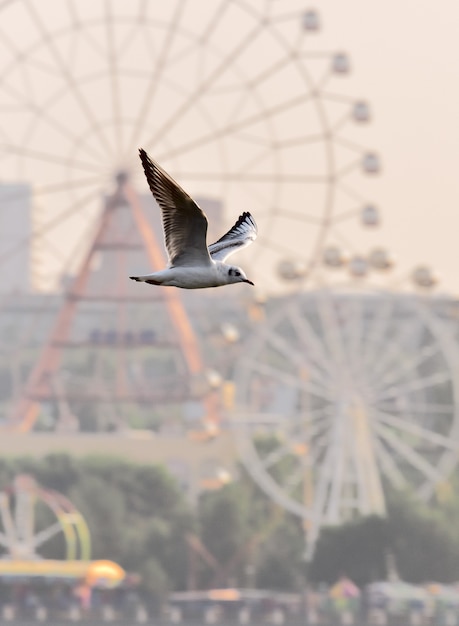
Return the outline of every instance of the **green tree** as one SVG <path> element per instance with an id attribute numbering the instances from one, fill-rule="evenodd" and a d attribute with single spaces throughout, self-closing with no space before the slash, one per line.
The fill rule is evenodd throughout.
<path id="1" fill-rule="evenodd" d="M 405 497 L 399 495 L 391 498 L 387 525 L 391 549 L 396 558 L 397 568 L 401 578 L 409 582 L 418 583 L 429 581 L 435 581 L 443 583 L 450 583 L 459 580 L 459 536 L 455 524 L 451 524 L 451 519 L 445 508 L 433 507 L 417 502 L 405 495 Z"/>
<path id="2" fill-rule="evenodd" d="M 378 516 L 371 516 L 336 527 L 327 527 L 322 530 L 309 568 L 309 577 L 311 581 L 333 583 L 343 574 L 349 576 L 356 584 L 361 585 L 377 579 L 382 579 L 386 577 L 385 557 L 388 547 L 387 522 Z"/>

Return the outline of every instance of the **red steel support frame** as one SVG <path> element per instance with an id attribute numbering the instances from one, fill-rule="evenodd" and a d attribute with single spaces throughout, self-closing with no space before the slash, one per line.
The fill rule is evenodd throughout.
<path id="1" fill-rule="evenodd" d="M 8 421 L 10 430 L 26 432 L 32 429 L 39 412 L 39 404 L 32 399 L 32 394 L 39 392 L 48 384 L 48 379 L 59 369 L 63 346 L 68 337 L 74 318 L 78 301 L 84 293 L 91 271 L 92 260 L 110 222 L 112 211 L 120 201 L 127 202 L 133 212 L 134 220 L 145 247 L 152 269 L 161 269 L 165 263 L 164 257 L 159 247 L 152 229 L 146 218 L 142 207 L 137 195 L 129 183 L 123 180 L 114 194 L 107 199 L 95 237 L 67 294 L 63 305 L 58 314 L 48 340 L 31 372 L 21 397 L 13 408 Z M 170 319 L 176 331 L 189 373 L 193 376 L 204 372 L 204 367 L 198 342 L 179 295 L 174 288 L 164 288 L 164 300 L 169 312 Z M 206 414 L 204 421 L 210 423 L 218 423 L 215 392 L 206 396 L 204 403 Z"/>

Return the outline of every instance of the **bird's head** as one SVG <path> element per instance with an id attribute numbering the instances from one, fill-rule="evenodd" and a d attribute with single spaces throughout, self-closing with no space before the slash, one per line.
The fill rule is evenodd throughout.
<path id="1" fill-rule="evenodd" d="M 230 266 L 228 269 L 228 283 L 235 283 L 244 282 L 249 284 L 253 286 L 255 284 L 249 280 L 245 274 L 242 269 L 236 266 Z"/>

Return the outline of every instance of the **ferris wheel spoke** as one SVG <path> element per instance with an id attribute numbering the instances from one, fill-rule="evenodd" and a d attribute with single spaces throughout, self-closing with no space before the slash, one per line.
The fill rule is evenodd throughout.
<path id="1" fill-rule="evenodd" d="M 287 428 L 292 424 L 294 427 L 303 425 L 310 432 L 315 433 L 316 426 L 308 426 L 316 422 L 319 424 L 326 424 L 328 416 L 332 415 L 332 407 L 329 405 L 318 408 L 310 409 L 306 407 L 299 413 L 286 414 L 282 413 L 255 412 L 252 410 L 244 415 L 244 417 L 239 418 L 232 416 L 231 423 L 237 427 L 244 427 L 248 429 L 255 429 L 260 426 L 267 425 L 280 426 Z"/>
<path id="2" fill-rule="evenodd" d="M 441 353 L 441 347 L 437 344 L 432 344 L 431 346 L 427 346 L 419 350 L 419 354 L 410 359 L 401 358 L 397 359 L 398 369 L 394 368 L 387 370 L 387 374 L 379 378 L 379 385 L 382 390 L 395 381 L 400 380 L 402 372 L 409 372 L 414 371 L 416 374 L 416 369 L 424 363 L 430 358 L 436 354 Z"/>
<path id="3" fill-rule="evenodd" d="M 58 534 L 62 533 L 62 527 L 61 522 L 58 521 L 46 528 L 36 534 L 33 539 L 33 547 L 37 548 L 46 543 L 49 539 Z"/>
<path id="4" fill-rule="evenodd" d="M 333 469 L 337 464 L 339 459 L 334 458 L 332 447 L 329 447 L 326 452 L 322 463 L 319 469 L 318 478 L 316 482 L 315 493 L 313 504 L 313 515 L 320 525 L 323 521 L 333 521 L 327 518 L 327 510 L 330 498 L 332 486 Z"/>
<path id="5" fill-rule="evenodd" d="M 322 411 L 323 417 L 320 421 L 318 420 L 310 426 L 306 424 L 305 431 L 305 439 L 308 443 L 309 448 L 308 452 L 311 456 L 312 464 L 317 463 L 323 451 L 327 448 L 327 444 L 330 438 L 330 432 L 333 425 L 334 408 L 330 408 L 330 410 Z"/>
<path id="6" fill-rule="evenodd" d="M 74 168 L 90 172 L 94 172 L 94 164 L 88 163 L 90 162 L 70 160 L 70 157 L 64 159 L 61 155 L 30 149 L 16 145 L 0 143 L 0 149 L 6 150 L 10 153 L 21 155 L 34 160 L 48 162 L 65 166 L 71 163 Z"/>
<path id="7" fill-rule="evenodd" d="M 337 188 L 341 194 L 352 200 L 357 202 L 361 205 L 366 202 L 369 200 L 363 196 L 359 193 L 352 187 L 351 187 L 342 180 L 340 180 Z"/>
<path id="8" fill-rule="evenodd" d="M 265 81 L 270 79 L 286 67 L 291 62 L 291 58 L 286 55 L 268 67 L 263 69 L 259 74 L 250 79 L 250 84 L 251 88 L 261 86 Z"/>
<path id="9" fill-rule="evenodd" d="M 186 0 L 177 0 L 175 5 L 171 23 L 161 49 L 158 54 L 156 63 L 154 67 L 142 102 L 140 106 L 138 114 L 136 116 L 136 121 L 128 143 L 129 151 L 134 150 L 139 134 L 145 123 L 148 113 L 152 106 L 158 89 L 160 84 L 160 79 L 166 65 L 170 49 L 176 36 L 179 26 Z"/>
<path id="10" fill-rule="evenodd" d="M 437 372 L 437 373 L 424 377 L 420 377 L 415 380 L 412 380 L 404 384 L 396 385 L 387 388 L 380 394 L 376 394 L 376 398 L 378 403 L 383 400 L 415 392 L 424 390 L 431 387 L 435 387 L 439 385 L 443 385 L 448 382 L 451 382 L 451 376 L 450 372 Z"/>
<path id="11" fill-rule="evenodd" d="M 323 91 L 321 95 L 322 99 L 326 101 L 344 104 L 351 105 L 355 103 L 355 99 L 347 95 L 343 94 L 334 93 L 329 91 Z M 328 52 L 330 53 L 324 53 L 328 56 L 331 56 L 332 53 Z"/>
<path id="12" fill-rule="evenodd" d="M 89 177 L 84 179 L 74 180 L 69 182 L 59 183 L 52 185 L 45 185 L 41 187 L 34 187 L 33 192 L 34 196 L 44 196 L 62 192 L 77 188 L 80 189 L 90 186 L 96 183 L 100 179 L 97 177 Z M 10 202 L 24 197 L 24 190 L 12 190 L 11 193 L 6 194 L 2 194 L 2 202 Z"/>
<path id="13" fill-rule="evenodd" d="M 234 174 L 235 178 L 240 177 L 241 179 L 244 177 L 244 173 L 250 171 L 251 167 L 257 166 L 268 159 L 272 156 L 269 146 L 264 146 L 246 161 L 242 163 L 235 169 Z"/>
<path id="14" fill-rule="evenodd" d="M 364 152 L 365 148 L 354 142 L 348 139 L 341 136 L 336 136 L 334 139 L 335 143 L 347 149 L 360 155 Z"/>
<path id="15" fill-rule="evenodd" d="M 85 28 L 81 28 L 82 22 L 81 17 L 76 8 L 77 4 L 74 0 L 67 0 L 67 5 L 71 19 L 71 26 L 74 31 L 78 31 L 81 37 L 85 39 L 87 46 L 100 58 L 105 60 L 105 54 L 102 46 L 99 41 L 90 35 L 89 29 Z"/>
<path id="16" fill-rule="evenodd" d="M 310 214 L 293 211 L 287 209 L 282 209 L 282 217 L 290 220 L 295 221 L 304 222 L 316 225 L 320 225 L 323 223 L 323 219 Z M 257 217 L 261 214 L 257 213 Z"/>
<path id="17" fill-rule="evenodd" d="M 303 460 L 301 460 L 297 468 L 286 478 L 284 482 L 287 492 L 291 494 L 291 493 L 296 491 L 301 482 L 308 479 L 311 474 L 311 467 L 308 463 Z"/>
<path id="18" fill-rule="evenodd" d="M 387 342 L 387 333 L 389 329 L 394 312 L 395 303 L 393 297 L 383 297 L 379 303 L 376 299 L 374 305 L 375 311 L 372 322 L 369 322 L 368 329 L 365 342 L 366 348 L 363 354 L 363 362 L 368 371 L 373 372 L 375 368 L 375 363 L 381 363 L 381 356 L 384 352 Z"/>
<path id="19" fill-rule="evenodd" d="M 414 449 L 410 447 L 397 436 L 393 432 L 390 428 L 377 422 L 374 427 L 379 436 L 406 462 L 419 471 L 424 477 L 433 482 L 438 482 L 442 477 L 437 468 L 430 465 L 423 456 Z"/>
<path id="20" fill-rule="evenodd" d="M 400 348 L 401 343 L 394 340 L 388 344 L 387 337 L 391 327 L 395 310 L 395 305 L 394 298 L 390 297 L 386 297 L 380 302 L 373 318 L 373 323 L 369 323 L 367 335 L 365 343 L 367 347 L 363 355 L 364 362 L 369 371 L 377 382 L 384 373 L 387 362 L 391 363 L 392 352 Z M 409 331 L 412 332 L 412 324 Z"/>
<path id="21" fill-rule="evenodd" d="M 269 138 L 264 138 L 242 132 L 237 132 L 236 135 L 239 141 L 245 142 L 251 145 L 255 145 L 267 147 L 272 146 L 272 142 Z"/>
<path id="22" fill-rule="evenodd" d="M 314 83 L 313 87 L 315 91 L 320 93 L 325 89 L 327 84 L 330 80 L 332 76 L 332 72 L 329 68 L 325 68 L 324 71 L 321 76 L 318 77 L 314 82 Z"/>
<path id="23" fill-rule="evenodd" d="M 319 467 L 322 461 L 324 453 L 326 453 L 327 447 L 330 437 L 330 424 L 327 427 L 321 435 L 314 438 L 311 455 L 311 460 L 313 467 L 315 466 Z"/>
<path id="24" fill-rule="evenodd" d="M 47 73 L 49 75 L 56 76 L 58 73 L 55 68 L 50 66 L 42 61 L 33 58 L 30 53 L 27 55 L 23 55 L 20 68 L 21 72 L 25 72 L 25 60 L 26 58 L 27 65 L 31 67 Z M 21 54 L 19 50 L 3 32 L 0 35 L 1 40 L 9 50 L 13 56 L 17 58 Z M 8 76 L 10 67 L 8 66 L 0 77 L 2 87 L 6 87 L 9 92 L 13 91 L 13 87 L 7 83 L 6 78 Z M 31 91 L 29 86 L 26 90 L 30 96 Z M 23 97 L 24 97 L 24 94 L 19 94 Z"/>
<path id="25" fill-rule="evenodd" d="M 354 208 L 352 208 L 336 214 L 333 219 L 334 223 L 338 223 L 349 220 L 350 219 L 356 216 L 360 213 L 361 207 L 359 206 Z"/>
<path id="26" fill-rule="evenodd" d="M 115 50 L 115 40 L 113 17 L 111 10 L 111 5 L 109 1 L 105 0 L 104 5 L 105 13 L 106 35 L 108 55 L 108 62 L 111 91 L 111 98 L 113 110 L 113 114 L 115 129 L 115 148 L 118 155 L 121 151 L 122 141 L 122 132 L 121 119 L 122 117 L 120 91 L 118 76 L 117 57 Z"/>
<path id="27" fill-rule="evenodd" d="M 278 464 L 285 456 L 290 456 L 293 454 L 292 449 L 293 445 L 291 440 L 289 440 L 283 444 L 275 449 L 263 458 L 262 457 L 261 464 L 263 470 L 267 470 Z"/>
<path id="28" fill-rule="evenodd" d="M 325 139 L 323 134 L 312 134 L 310 135 L 305 135 L 293 137 L 283 140 L 276 142 L 276 147 L 283 150 L 286 150 L 293 147 L 297 147 L 299 145 L 304 146 L 321 142 Z"/>
<path id="29" fill-rule="evenodd" d="M 379 409 L 383 410 L 385 412 L 389 412 L 394 415 L 399 415 L 406 412 L 415 415 L 449 415 L 454 414 L 455 409 L 453 404 L 427 403 L 421 405 L 409 402 L 404 406 L 399 408 L 390 403 L 381 402 L 377 405 Z"/>
<path id="30" fill-rule="evenodd" d="M 331 130 L 331 132 L 335 140 L 340 137 L 339 133 L 344 129 L 351 119 L 349 111 L 347 111 L 340 117 L 335 121 L 333 123 Z"/>
<path id="31" fill-rule="evenodd" d="M 205 146 L 216 139 L 221 139 L 229 135 L 235 135 L 241 130 L 247 129 L 259 123 L 262 118 L 270 118 L 300 106 L 311 100 L 311 95 L 302 94 L 299 96 L 295 96 L 284 102 L 268 109 L 264 110 L 262 115 L 258 113 L 254 115 L 250 115 L 237 122 L 233 122 L 223 127 L 216 134 L 212 133 L 179 145 L 172 152 L 168 152 L 161 155 L 161 159 L 184 154 L 199 147 Z M 150 146 L 162 138 L 162 133 L 158 133 L 160 134 L 149 140 L 145 145 Z"/>
<path id="32" fill-rule="evenodd" d="M 9 498 L 5 492 L 0 492 L 0 517 L 5 536 L 10 546 L 14 546 L 18 539 L 17 535 L 17 531 L 14 520 L 12 514 L 10 506 Z"/>
<path id="33" fill-rule="evenodd" d="M 77 141 L 77 135 L 70 131 L 68 125 L 67 127 L 55 120 L 45 107 L 44 107 L 39 110 L 39 114 L 40 119 L 68 140 L 74 143 Z M 101 153 L 95 152 L 91 147 L 87 146 L 86 148 L 86 152 L 92 155 L 96 159 L 100 159 Z"/>
<path id="34" fill-rule="evenodd" d="M 108 141 L 84 97 L 78 84 L 70 73 L 63 58 L 62 57 L 50 34 L 46 29 L 35 6 L 31 3 L 26 3 L 26 8 L 33 22 L 36 26 L 38 31 L 41 35 L 46 46 L 55 62 L 70 91 L 83 114 L 87 119 L 104 148 L 110 150 L 110 146 Z"/>
<path id="35" fill-rule="evenodd" d="M 380 358 L 376 361 L 377 365 L 373 369 L 374 375 L 377 381 L 388 372 L 393 370 L 394 360 L 397 364 L 400 356 L 400 351 L 405 346 L 409 346 L 416 338 L 420 331 L 420 327 L 416 324 L 410 323 L 405 323 L 402 328 L 398 327 L 397 329 L 397 333 L 392 342 L 390 342 L 385 352 L 383 351 L 381 341 L 379 346 Z M 391 316 L 395 310 L 392 307 Z M 390 326 L 390 324 L 386 329 L 387 331 Z"/>
<path id="36" fill-rule="evenodd" d="M 220 2 L 211 16 L 206 26 L 203 27 L 202 34 L 202 41 L 207 43 L 210 39 L 212 35 L 219 23 L 223 19 L 225 14 L 228 10 L 231 4 L 226 0 L 221 0 Z"/>
<path id="37" fill-rule="evenodd" d="M 178 155 L 182 155 L 195 149 L 200 148 L 218 139 L 237 134 L 241 130 L 249 128 L 260 122 L 260 113 L 256 113 L 248 116 L 239 121 L 228 124 L 215 133 L 204 134 L 199 138 L 190 141 L 177 146 L 173 150 L 162 153 L 159 158 L 164 159 Z M 263 117 L 266 119 L 295 108 L 308 102 L 312 99 L 310 94 L 301 94 L 300 96 L 296 96 L 285 102 L 263 111 Z M 146 147 L 150 146 L 161 139 L 163 134 L 161 133 L 146 142 Z"/>
<path id="38" fill-rule="evenodd" d="M 434 443 L 444 448 L 459 451 L 459 446 L 458 442 L 414 422 L 390 414 L 380 410 L 373 410 L 372 413 L 377 416 L 378 420 L 401 431 L 411 434 L 416 435 L 419 439 L 424 440 L 429 443 Z"/>
<path id="39" fill-rule="evenodd" d="M 310 362 L 305 357 L 305 356 L 289 343 L 283 339 L 281 335 L 272 333 L 267 336 L 267 342 L 283 355 L 290 363 L 299 368 L 300 376 L 304 374 L 304 378 L 306 385 L 309 378 L 329 392 L 330 392 L 329 384 L 330 380 L 319 375 L 319 370 L 311 371 Z"/>
<path id="40" fill-rule="evenodd" d="M 296 307 L 289 306 L 287 309 L 287 316 L 296 332 L 297 336 L 303 345 L 306 353 L 310 352 L 313 358 L 312 359 L 322 370 L 328 378 L 333 379 L 333 371 L 330 367 L 330 361 L 323 345 L 309 323 L 305 315 L 301 316 Z"/>
<path id="41" fill-rule="evenodd" d="M 293 375 L 286 372 L 262 363 L 255 361 L 251 361 L 251 364 L 255 371 L 261 374 L 271 376 L 276 382 L 281 381 L 294 388 L 300 390 L 308 390 L 313 395 L 328 401 L 331 402 L 333 399 L 331 395 L 324 389 L 315 387 L 306 381 L 300 379 Z"/>
<path id="42" fill-rule="evenodd" d="M 120 40 L 116 47 L 117 56 L 121 59 L 130 49 L 138 37 L 142 38 L 149 53 L 152 53 L 152 57 L 155 52 L 155 48 L 153 46 L 152 38 L 145 38 L 145 31 L 142 27 L 144 21 L 139 17 L 136 21 L 135 19 L 129 32 L 127 32 L 124 38 Z M 147 22 L 146 18 L 144 22 Z"/>
<path id="43" fill-rule="evenodd" d="M 356 252 L 356 248 L 349 238 L 345 237 L 342 232 L 334 222 L 330 227 L 330 231 L 333 235 L 333 239 L 340 244 L 346 249 L 350 252 L 354 253 Z"/>
<path id="44" fill-rule="evenodd" d="M 247 34 L 238 47 L 232 49 L 232 50 L 217 67 L 197 88 L 194 92 L 190 94 L 189 98 L 177 107 L 161 126 L 161 129 L 146 142 L 146 146 L 149 147 L 157 143 L 176 125 L 198 100 L 206 94 L 214 83 L 223 75 L 224 75 L 233 62 L 239 57 L 246 48 L 250 47 L 259 36 L 259 30 L 257 26 Z"/>
<path id="45" fill-rule="evenodd" d="M 92 176 L 90 177 L 70 180 L 65 182 L 35 187 L 33 191 L 34 196 L 43 196 L 75 189 L 81 190 L 94 185 L 100 182 L 100 176 Z"/>
<path id="46" fill-rule="evenodd" d="M 287 415 L 276 413 L 255 412 L 251 410 L 246 413 L 241 413 L 242 417 L 232 414 L 231 417 L 231 424 L 236 427 L 247 428 L 248 430 L 258 428 L 256 427 L 267 425 L 279 426 L 289 422 L 294 416 Z"/>
<path id="47" fill-rule="evenodd" d="M 343 315 L 342 330 L 343 342 L 346 348 L 345 351 L 350 372 L 356 378 L 361 378 L 364 374 L 364 368 L 361 362 L 362 339 L 364 320 L 364 301 L 359 297 L 351 297 L 350 301 L 343 304 Z"/>
<path id="48" fill-rule="evenodd" d="M 401 490 L 409 487 L 408 481 L 397 466 L 394 460 L 393 454 L 387 450 L 385 446 L 378 438 L 374 438 L 374 445 L 379 465 L 380 465 L 383 473 L 388 479 L 394 488 Z"/>
<path id="49" fill-rule="evenodd" d="M 336 171 L 335 175 L 336 181 L 340 181 L 353 172 L 360 168 L 360 159 L 358 160 L 354 160 L 347 164 L 343 166 L 343 167 Z"/>
<path id="50" fill-rule="evenodd" d="M 222 123 L 223 128 L 230 126 L 235 123 L 242 113 L 249 99 L 252 95 L 251 90 L 247 87 L 242 90 L 238 98 L 236 98 L 234 103 Z M 235 86 L 229 86 L 223 89 L 229 95 L 233 94 L 235 90 Z M 221 94 L 222 90 L 218 90 L 212 91 L 212 93 Z"/>
<path id="51" fill-rule="evenodd" d="M 339 329 L 339 321 L 337 318 L 337 314 L 329 295 L 327 296 L 324 292 L 320 292 L 317 297 L 316 306 L 325 345 L 332 361 L 336 365 L 335 376 L 342 379 L 348 374 L 346 365 L 347 357 L 343 343 L 343 338 Z"/>

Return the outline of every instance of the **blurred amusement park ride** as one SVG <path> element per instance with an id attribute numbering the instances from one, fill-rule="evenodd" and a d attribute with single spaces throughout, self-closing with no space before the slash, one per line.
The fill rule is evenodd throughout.
<path id="1" fill-rule="evenodd" d="M 0 151 L 4 180 L 22 182 L 0 187 L 2 204 L 16 207 L 33 196 L 33 226 L 0 255 L 5 273 L 14 272 L 20 257 L 32 262 L 34 273 L 21 289 L 1 296 L 1 415 L 3 428 L 10 430 L 122 431 L 129 429 L 181 429 L 213 435 L 231 424 L 242 459 L 255 480 L 278 504 L 303 518 L 310 547 L 322 525 L 341 522 L 359 513 L 384 513 L 386 488 L 410 488 L 426 499 L 443 485 L 457 458 L 458 423 L 457 378 L 459 359 L 449 320 L 455 303 L 429 296 L 437 279 L 427 266 L 413 271 L 414 292 L 393 277 L 393 256 L 380 244 L 361 255 L 352 243 L 365 228 L 369 239 L 378 237 L 381 214 L 372 197 L 371 183 L 382 167 L 379 156 L 353 139 L 372 118 L 369 103 L 348 95 L 349 56 L 343 51 L 325 52 L 319 46 L 320 16 L 295 2 L 202 1 L 198 16 L 188 1 L 173 3 L 104 3 L 44 2 L 40 12 L 33 3 L 14 0 L 1 8 L 0 47 L 0 105 L 4 122 L 0 132 Z M 158 210 L 148 192 L 136 154 L 142 144 L 201 204 L 220 234 L 239 211 L 251 209 L 259 225 L 260 239 L 241 255 L 241 265 L 251 264 L 255 282 L 264 287 L 254 299 L 231 287 L 223 294 L 183 292 L 132 285 L 126 277 L 148 262 L 153 269 L 164 264 Z M 24 27 L 22 40 L 14 42 L 8 34 L 18 19 Z"/>
<path id="2" fill-rule="evenodd" d="M 11 485 L 0 492 L 0 544 L 1 548 L 0 571 L 0 580 L 12 583 L 38 578 L 52 580 L 86 581 L 90 585 L 110 588 L 118 586 L 127 580 L 126 572 L 116 563 L 109 561 L 92 561 L 90 533 L 84 518 L 68 498 L 51 489 L 41 487 L 31 475 L 19 474 L 14 479 Z M 62 559 L 42 558 L 41 551 L 48 542 L 54 542 L 54 548 L 62 553 Z"/>
<path id="3" fill-rule="evenodd" d="M 346 95 L 342 80 L 351 70 L 347 53 L 317 51 L 320 15 L 293 2 L 203 2 L 198 16 L 189 2 L 120 5 L 114 2 L 82 6 L 69 1 L 44 4 L 40 11 L 31 3 L 15 0 L 2 7 L 0 104 L 3 116 L 0 144 L 4 180 L 22 182 L 1 186 L 2 203 L 15 209 L 32 199 L 32 226 L 10 246 L 3 246 L 0 260 L 5 273 L 13 273 L 16 289 L 2 298 L 2 423 L 12 430 L 117 430 L 135 427 L 156 428 L 165 423 L 202 425 L 214 432 L 220 420 L 215 390 L 221 379 L 201 352 L 206 350 L 196 335 L 209 335 L 216 298 L 211 294 L 182 294 L 130 285 L 126 278 L 135 268 L 164 264 L 158 211 L 148 194 L 136 151 L 141 144 L 199 200 L 220 233 L 235 212 L 251 208 L 261 229 L 256 249 L 244 259 L 253 265 L 257 282 L 272 290 L 283 287 L 276 268 L 291 264 L 307 273 L 318 263 L 325 240 L 331 241 L 360 215 L 364 225 L 379 221 L 378 209 L 354 189 L 380 168 L 379 156 L 347 138 L 345 132 L 368 122 L 372 114 L 366 101 Z M 34 273 L 19 284 L 17 273 L 24 256 Z M 17 43 L 7 33 L 19 19 L 24 35 Z"/>
<path id="4" fill-rule="evenodd" d="M 414 291 L 384 289 L 370 280 L 371 256 L 368 260 L 360 256 L 358 268 L 350 261 L 346 267 L 353 280 L 343 278 L 341 287 L 334 277 L 331 287 L 326 281 L 327 268 L 316 274 L 317 283 L 310 282 L 308 290 L 285 297 L 274 303 L 265 323 L 259 327 L 245 347 L 244 354 L 235 367 L 235 404 L 232 423 L 240 454 L 253 478 L 276 503 L 304 520 L 310 555 L 321 527 L 342 523 L 359 515 L 386 514 L 387 489 L 406 490 L 424 499 L 447 494 L 449 476 L 458 459 L 459 421 L 458 389 L 459 354 L 451 317 L 458 308 L 452 300 L 425 293 L 435 285 L 434 275 L 427 268 L 413 272 Z"/>

